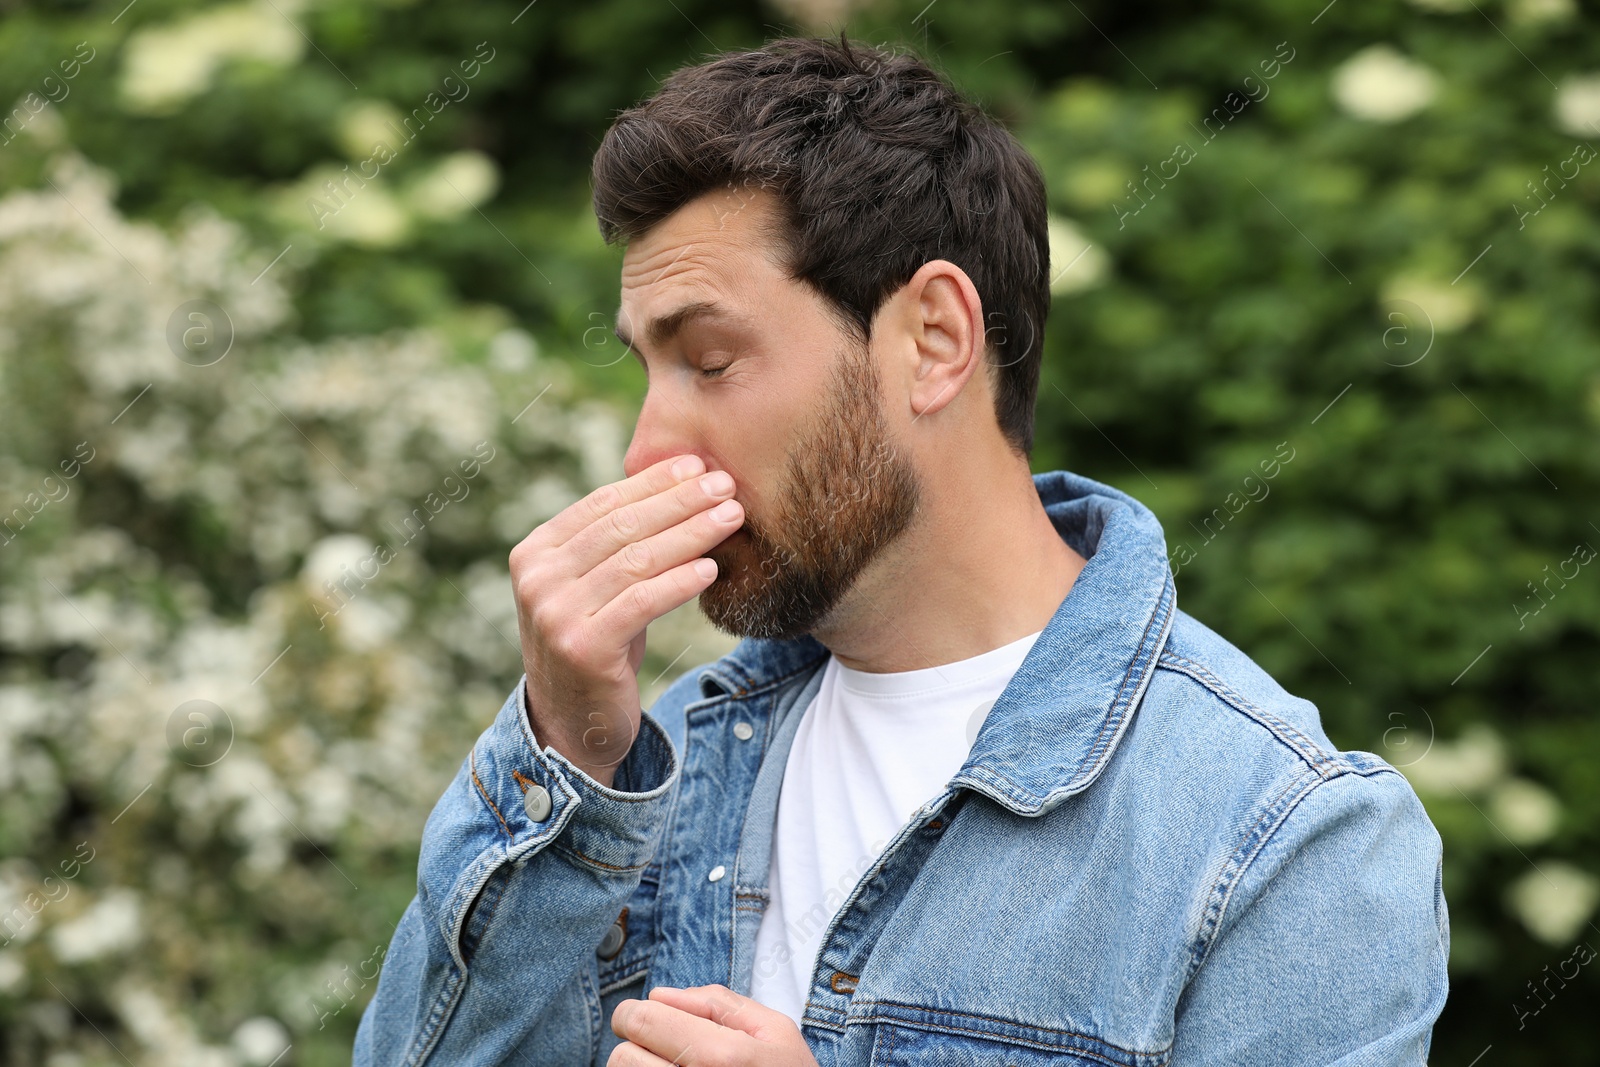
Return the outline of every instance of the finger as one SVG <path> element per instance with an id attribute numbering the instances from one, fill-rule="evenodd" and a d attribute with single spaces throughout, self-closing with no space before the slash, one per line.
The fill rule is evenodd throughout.
<path id="1" fill-rule="evenodd" d="M 736 502 L 737 514 L 722 521 L 711 520 L 704 514 L 735 494 L 731 476 L 725 471 L 716 471 L 678 483 L 653 496 L 617 508 L 575 535 L 561 547 L 561 564 L 569 578 L 596 572 L 593 611 L 630 583 L 651 576 L 717 544 L 742 522 L 742 506 Z M 665 533 L 673 535 L 665 540 L 654 539 Z"/>
<path id="2" fill-rule="evenodd" d="M 594 629 L 601 634 L 634 634 L 669 611 L 687 602 L 706 589 L 717 576 L 718 570 L 715 561 L 705 558 L 693 558 L 651 579 L 634 584 L 617 596 L 593 616 Z M 703 574 L 699 568 L 702 564 L 708 564 Z"/>
<path id="3" fill-rule="evenodd" d="M 754 1056 L 759 1046 L 751 1036 L 741 1031 L 679 1009 L 659 999 L 624 1000 L 613 1009 L 611 1025 L 614 1033 L 674 1063 L 691 1067 L 698 1062 L 756 1062 Z"/>
<path id="4" fill-rule="evenodd" d="M 758 1040 L 769 1040 L 778 1032 L 786 1033 L 794 1028 L 792 1019 L 775 1010 L 737 993 L 720 983 L 689 988 L 659 987 L 651 990 L 649 996 L 680 1010 L 714 1022 L 723 1027 L 741 1031 Z"/>
<path id="5" fill-rule="evenodd" d="M 684 454 L 665 458 L 631 477 L 599 487 L 543 524 L 529 536 L 551 547 L 564 544 L 581 531 L 618 508 L 660 493 L 685 479 L 704 471 L 704 462 L 697 455 Z M 681 476 L 673 472 L 673 468 L 680 459 L 686 461 L 686 472 Z"/>
<path id="6" fill-rule="evenodd" d="M 623 1042 L 614 1048 L 607 1060 L 605 1067 L 684 1067 L 681 1063 L 675 1064 L 632 1042 Z"/>

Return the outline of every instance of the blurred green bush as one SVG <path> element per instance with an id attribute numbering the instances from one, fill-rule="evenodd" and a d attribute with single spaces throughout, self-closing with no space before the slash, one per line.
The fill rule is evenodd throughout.
<path id="1" fill-rule="evenodd" d="M 610 327 L 620 254 L 601 245 L 588 206 L 588 158 L 610 118 L 682 63 L 844 17 L 852 35 L 921 49 L 1018 132 L 1049 182 L 1054 283 L 1034 469 L 1073 468 L 1146 500 L 1166 525 L 1181 604 L 1318 705 L 1336 743 L 1381 753 L 1409 774 L 1445 838 L 1453 985 L 1433 1063 L 1599 1063 L 1584 1009 L 1600 987 L 1581 947 L 1597 944 L 1600 719 L 1592 714 L 1600 621 L 1600 463 L 1595 271 L 1600 254 L 1600 43 L 1596 11 L 1567 0 L 1119 6 L 1039 0 L 733 3 L 431 4 L 401 0 L 142 2 L 7 9 L 0 23 L 0 100 L 16 100 L 0 136 L 0 1063 L 270 1064 L 346 1063 L 356 1022 L 413 881 L 421 820 L 521 671 L 504 555 L 532 526 L 619 471 L 643 376 L 585 331 Z M 647 702 L 680 672 L 730 647 L 688 607 L 652 627 Z"/>

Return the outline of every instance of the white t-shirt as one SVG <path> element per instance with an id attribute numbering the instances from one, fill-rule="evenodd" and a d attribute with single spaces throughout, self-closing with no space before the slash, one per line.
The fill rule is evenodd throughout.
<path id="1" fill-rule="evenodd" d="M 752 999 L 800 1021 L 818 951 L 827 927 L 860 878 L 917 809 L 936 796 L 965 761 L 983 720 L 1042 631 L 962 661 L 907 672 L 873 673 L 847 668 L 830 656 L 818 692 L 804 712 L 787 759 L 780 794 L 769 874 L 770 902 L 757 931 Z"/>

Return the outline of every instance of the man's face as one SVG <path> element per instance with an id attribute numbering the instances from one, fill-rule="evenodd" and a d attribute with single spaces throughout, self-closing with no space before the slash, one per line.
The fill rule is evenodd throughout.
<path id="1" fill-rule="evenodd" d="M 788 638 L 811 632 L 835 608 L 867 566 L 906 529 L 917 512 L 921 484 L 909 455 L 897 445 L 883 410 L 876 359 L 843 330 L 814 291 L 784 275 L 760 227 L 773 218 L 774 202 L 764 191 L 711 193 L 690 203 L 628 246 L 624 257 L 619 327 L 648 371 L 649 388 L 624 465 L 629 476 L 671 455 L 691 452 L 732 475 L 746 517 L 742 526 L 706 554 L 718 563 L 719 575 L 700 596 L 700 607 L 714 626 L 734 636 Z M 651 324 L 690 305 L 701 306 L 669 334 L 654 336 Z"/>

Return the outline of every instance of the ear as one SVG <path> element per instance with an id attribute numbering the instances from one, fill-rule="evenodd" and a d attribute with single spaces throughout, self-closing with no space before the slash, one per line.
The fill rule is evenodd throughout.
<path id="1" fill-rule="evenodd" d="M 982 303 L 968 274 L 949 260 L 933 260 L 924 264 L 892 299 L 895 340 L 894 351 L 901 357 L 900 366 L 913 420 L 943 410 L 965 389 L 976 371 L 987 361 Z"/>

